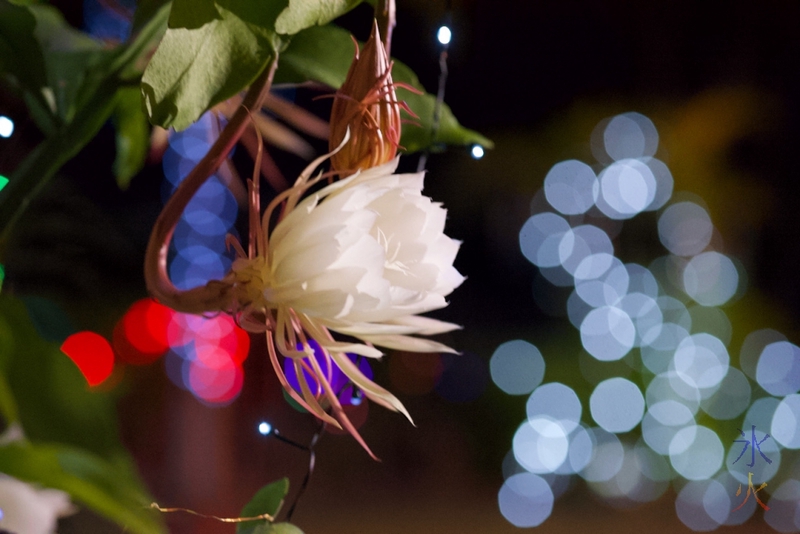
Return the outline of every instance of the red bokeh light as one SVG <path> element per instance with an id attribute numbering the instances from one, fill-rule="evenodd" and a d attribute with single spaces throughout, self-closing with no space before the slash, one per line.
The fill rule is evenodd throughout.
<path id="1" fill-rule="evenodd" d="M 191 391 L 196 397 L 209 404 L 227 404 L 239 396 L 243 383 L 243 371 L 241 365 L 248 355 L 250 347 L 250 338 L 248 333 L 236 325 L 234 320 L 229 316 L 224 314 L 208 317 L 174 312 L 166 328 L 166 335 L 170 346 L 174 352 L 184 358 L 183 371 L 180 381 L 179 385 Z"/>
<path id="2" fill-rule="evenodd" d="M 61 346 L 61 350 L 76 364 L 90 386 L 96 386 L 102 383 L 111 375 L 114 365 L 114 355 L 111 345 L 104 337 L 96 333 L 88 331 L 82 331 L 69 336 Z"/>
<path id="3" fill-rule="evenodd" d="M 137 301 L 130 307 L 121 320 L 124 336 L 132 347 L 143 356 L 144 363 L 148 363 L 164 354 L 169 348 L 167 329 L 175 312 L 151 299 L 147 298 Z"/>

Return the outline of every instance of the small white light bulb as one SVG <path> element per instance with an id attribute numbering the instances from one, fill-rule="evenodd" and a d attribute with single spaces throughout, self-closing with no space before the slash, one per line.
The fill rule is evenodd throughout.
<path id="1" fill-rule="evenodd" d="M 9 117 L 0 115 L 0 137 L 7 138 L 11 136 L 14 130 L 14 123 Z"/>
<path id="2" fill-rule="evenodd" d="M 437 34 L 437 38 L 439 42 L 443 45 L 448 45 L 451 41 L 452 33 L 449 27 L 444 25 L 438 29 Z"/>
<path id="3" fill-rule="evenodd" d="M 258 425 L 258 429 L 259 433 L 265 436 L 271 433 L 272 431 L 272 426 L 268 423 L 265 420 Z"/>
<path id="4" fill-rule="evenodd" d="M 471 150 L 471 154 L 474 159 L 481 159 L 485 154 L 485 152 L 484 148 L 480 145 L 476 144 L 472 146 Z"/>

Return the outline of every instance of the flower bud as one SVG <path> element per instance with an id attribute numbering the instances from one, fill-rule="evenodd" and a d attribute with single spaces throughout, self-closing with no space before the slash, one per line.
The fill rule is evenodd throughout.
<path id="1" fill-rule="evenodd" d="M 332 108 L 329 146 L 332 152 L 341 144 L 349 127 L 350 138 L 343 148 L 331 157 L 331 166 L 345 177 L 359 169 L 366 169 L 387 163 L 395 157 L 399 143 L 401 131 L 400 110 L 403 105 L 398 103 L 391 75 L 391 64 L 379 34 L 376 21 L 369 39 L 359 54 L 358 47 L 344 83 L 336 94 Z"/>

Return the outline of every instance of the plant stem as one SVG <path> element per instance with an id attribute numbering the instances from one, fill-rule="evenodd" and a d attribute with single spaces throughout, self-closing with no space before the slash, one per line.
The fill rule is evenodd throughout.
<path id="1" fill-rule="evenodd" d="M 167 272 L 167 258 L 169 247 L 175 227 L 188 203 L 203 184 L 222 164 L 247 127 L 251 111 L 260 109 L 270 90 L 272 81 L 278 62 L 278 55 L 276 51 L 263 71 L 250 87 L 241 104 L 208 152 L 186 177 L 166 204 L 155 223 L 149 240 L 145 258 L 145 281 L 150 294 L 164 304 L 178 311 L 189 313 L 198 313 L 231 309 L 231 287 L 219 281 L 212 281 L 203 286 L 187 290 L 180 290 L 173 285 Z"/>
<path id="2" fill-rule="evenodd" d="M 378 22 L 379 30 L 382 37 L 387 56 L 391 58 L 391 43 L 393 30 L 396 24 L 396 11 L 395 0 L 379 0 L 375 9 L 376 18 Z"/>

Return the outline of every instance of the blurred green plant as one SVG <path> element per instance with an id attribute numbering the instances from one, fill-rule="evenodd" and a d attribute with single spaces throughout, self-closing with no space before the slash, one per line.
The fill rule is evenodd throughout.
<path id="1" fill-rule="evenodd" d="M 83 376 L 58 348 L 58 344 L 43 340 L 30 320 L 25 305 L 19 300 L 5 293 L 0 298 L 0 414 L 8 427 L 22 430 L 24 438 L 0 444 L 0 471 L 18 479 L 67 492 L 77 502 L 137 533 L 156 533 L 166 531 L 159 516 L 146 508 L 151 500 L 140 479 L 130 456 L 120 443 L 113 396 L 108 393 L 89 389 Z"/>
<path id="2" fill-rule="evenodd" d="M 149 133 L 143 125 L 139 108 L 130 104 L 131 89 L 137 87 L 147 59 L 165 31 L 168 12 L 168 6 L 161 7 L 129 42 L 114 48 L 107 48 L 87 35 L 69 26 L 56 8 L 45 5 L 15 6 L 4 0 L 0 3 L 0 72 L 5 80 L 23 99 L 33 120 L 46 137 L 9 176 L 9 184 L 0 193 L 0 245 L 7 240 L 14 223 L 60 168 L 86 145 L 113 114 L 117 128 L 117 181 L 123 188 L 143 165 Z"/>

